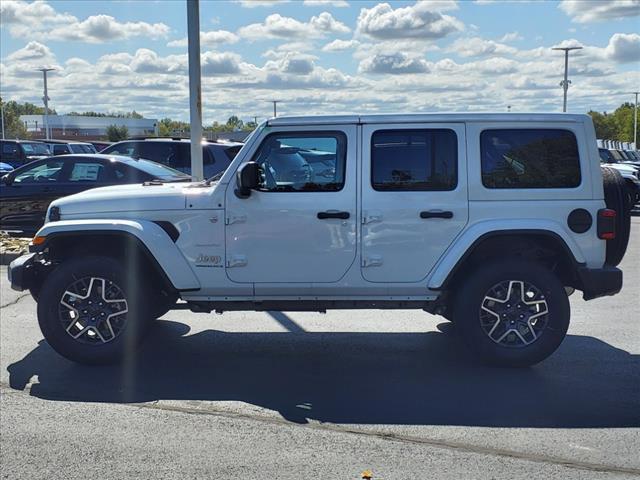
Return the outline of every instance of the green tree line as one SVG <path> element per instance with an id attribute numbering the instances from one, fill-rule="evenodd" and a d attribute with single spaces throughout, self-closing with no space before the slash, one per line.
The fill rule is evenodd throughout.
<path id="1" fill-rule="evenodd" d="M 633 142 L 634 137 L 633 133 L 634 121 L 634 105 L 626 101 L 616 109 L 613 113 L 590 111 L 587 113 L 592 117 L 594 124 L 597 138 L 601 139 L 614 140 L 625 142 Z M 640 127 L 637 132 L 640 133 Z"/>

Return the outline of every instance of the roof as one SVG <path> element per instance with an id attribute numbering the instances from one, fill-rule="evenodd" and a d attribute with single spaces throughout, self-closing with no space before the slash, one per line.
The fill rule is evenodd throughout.
<path id="1" fill-rule="evenodd" d="M 437 122 L 441 123 L 489 121 L 502 122 L 544 121 L 563 122 L 572 122 L 576 123 L 583 122 L 588 115 L 584 114 L 549 113 L 425 113 L 415 114 L 387 114 L 365 115 L 343 115 L 284 117 L 270 118 L 267 125 L 273 126 L 282 125 L 320 125 L 343 124 L 371 124 L 394 123 L 416 123 Z"/>

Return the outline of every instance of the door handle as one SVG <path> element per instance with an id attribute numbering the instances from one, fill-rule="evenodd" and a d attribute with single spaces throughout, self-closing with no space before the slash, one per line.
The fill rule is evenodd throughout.
<path id="1" fill-rule="evenodd" d="M 341 219 L 345 220 L 350 218 L 350 213 L 345 211 L 340 211 L 328 210 L 330 211 L 318 212 L 317 214 L 317 218 L 322 220 L 323 219 Z"/>
<path id="2" fill-rule="evenodd" d="M 453 212 L 449 211 L 435 210 L 431 210 L 427 211 L 424 211 L 420 212 L 420 218 L 425 219 L 434 218 L 438 218 L 449 219 L 453 218 Z"/>

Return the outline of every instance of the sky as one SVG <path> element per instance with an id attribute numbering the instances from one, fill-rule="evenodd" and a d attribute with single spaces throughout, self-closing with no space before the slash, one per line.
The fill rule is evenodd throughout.
<path id="1" fill-rule="evenodd" d="M 611 111 L 625 101 L 633 101 L 632 91 L 640 90 L 640 0 L 591 0 L 533 1 L 485 0 L 365 1 L 323 0 L 275 1 L 200 1 L 200 14 L 203 119 L 205 126 L 235 114 L 245 121 L 272 116 L 272 100 L 278 100 L 278 115 L 493 111 L 562 111 L 563 53 L 550 49 L 555 46 L 583 46 L 570 54 L 568 112 Z M 53 67 L 49 80 L 50 107 L 60 114 L 72 111 L 138 111 L 146 117 L 189 120 L 186 2 L 182 0 L 110 1 L 0 1 L 0 96 L 5 100 L 42 104 L 42 75 L 36 68 Z"/>

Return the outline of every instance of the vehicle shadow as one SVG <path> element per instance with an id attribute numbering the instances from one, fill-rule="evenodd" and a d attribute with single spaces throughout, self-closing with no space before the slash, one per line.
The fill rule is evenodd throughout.
<path id="1" fill-rule="evenodd" d="M 11 388 L 22 390 L 29 387 L 31 395 L 44 399 L 89 402 L 143 402 L 157 400 L 241 401 L 278 412 L 289 421 L 303 423 L 311 419 L 324 422 L 362 424 L 451 425 L 505 427 L 640 427 L 640 356 L 627 353 L 593 337 L 569 335 L 559 350 L 545 362 L 528 369 L 497 369 L 478 365 L 446 323 L 439 326 L 440 332 L 414 333 L 310 333 L 299 330 L 282 333 L 230 333 L 210 330 L 188 336 L 189 326 L 178 322 L 161 320 L 134 358 L 120 366 L 90 367 L 77 365 L 60 357 L 43 341 L 24 358 L 8 367 Z M 281 312 L 273 312 L 272 317 L 285 321 L 289 318 Z"/>

